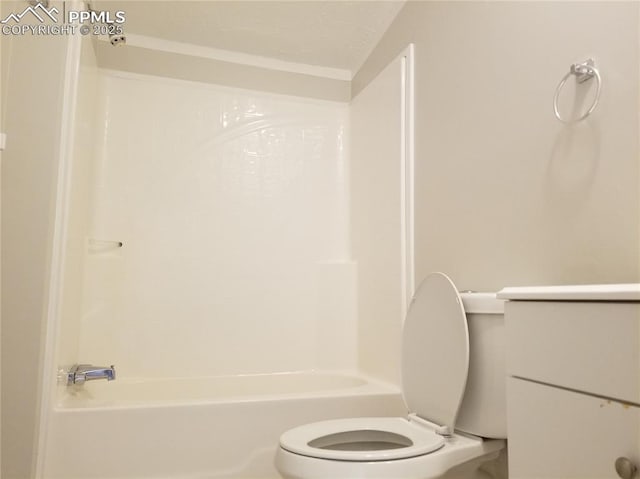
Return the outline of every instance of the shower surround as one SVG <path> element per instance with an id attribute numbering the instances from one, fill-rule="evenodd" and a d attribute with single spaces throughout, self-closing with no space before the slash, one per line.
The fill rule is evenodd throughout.
<path id="1" fill-rule="evenodd" d="M 85 260 L 83 305 L 78 326 L 77 356 L 84 361 L 117 365 L 119 375 L 138 377 L 169 377 L 267 373 L 295 370 L 355 368 L 355 268 L 349 260 L 347 204 L 348 170 L 346 135 L 347 105 L 111 71 L 98 73 L 97 137 L 87 236 L 90 240 Z"/>
<path id="2" fill-rule="evenodd" d="M 339 417 L 401 415 L 405 408 L 395 382 L 396 359 L 385 361 L 386 368 L 367 370 L 368 359 L 381 353 L 395 357 L 402 307 L 401 194 L 402 98 L 405 60 L 398 59 L 354 109 L 351 103 L 265 92 L 98 67 L 93 44 L 85 38 L 77 52 L 80 67 L 74 80 L 74 116 L 69 126 L 74 144 L 59 185 L 64 198 L 60 203 L 61 259 L 55 320 L 47 334 L 57 342 L 47 357 L 42 420 L 36 477 L 84 479 L 274 477 L 273 458 L 280 433 L 298 424 Z M 75 363 L 115 364 L 118 380 L 69 387 L 52 379 Z M 353 139 L 360 162 L 351 163 L 351 115 L 361 124 Z M 372 116 L 378 103 L 395 107 Z"/>
<path id="3" fill-rule="evenodd" d="M 116 365 L 116 383 L 90 383 L 78 388 L 51 384 L 40 441 L 38 478 L 223 477 L 275 477 L 272 461 L 279 434 L 295 424 L 356 414 L 383 415 L 403 407 L 397 388 L 357 377 L 356 267 L 349 249 L 348 104 L 260 92 L 98 68 L 91 43 L 84 40 L 79 58 L 72 152 L 67 172 L 64 254 L 55 364 L 62 372 L 75 362 Z M 158 459 L 151 465 L 143 452 Z M 92 458 L 101 456 L 106 460 L 98 465 Z"/>

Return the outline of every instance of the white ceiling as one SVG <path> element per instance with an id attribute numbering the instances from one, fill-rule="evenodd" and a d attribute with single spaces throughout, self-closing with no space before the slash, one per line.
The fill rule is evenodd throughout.
<path id="1" fill-rule="evenodd" d="M 132 33 L 177 42 L 306 64 L 348 70 L 355 73 L 373 49 L 404 4 L 404 0 L 336 1 L 201 1 L 175 0 L 171 1 L 97 0 L 93 2 L 94 9 L 116 11 L 121 10 L 126 13 L 125 33 Z"/>

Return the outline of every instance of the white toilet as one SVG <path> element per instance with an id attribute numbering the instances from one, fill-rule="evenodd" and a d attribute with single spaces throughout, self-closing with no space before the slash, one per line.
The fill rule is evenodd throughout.
<path id="1" fill-rule="evenodd" d="M 450 279 L 442 273 L 432 273 L 421 283 L 410 306 L 403 328 L 402 367 L 403 396 L 409 412 L 407 417 L 338 419 L 308 424 L 289 430 L 282 435 L 276 457 L 276 468 L 285 479 L 330 479 L 373 478 L 382 479 L 485 478 L 506 476 L 506 464 L 500 454 L 506 447 L 506 408 L 504 346 L 504 305 L 493 293 L 458 293 Z"/>

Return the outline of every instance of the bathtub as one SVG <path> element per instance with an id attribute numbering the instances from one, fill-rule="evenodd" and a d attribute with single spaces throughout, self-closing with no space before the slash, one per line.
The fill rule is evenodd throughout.
<path id="1" fill-rule="evenodd" d="M 344 417 L 400 415 L 407 413 L 397 388 L 359 375 L 315 372 L 198 378 L 142 379 L 119 378 L 111 383 L 99 381 L 72 388 L 60 387 L 58 402 L 49 415 L 43 477 L 49 479 L 136 479 L 140 478 L 167 479 L 195 479 L 226 478 L 251 479 L 279 477 L 273 465 L 273 459 L 280 434 L 290 428 L 307 422 Z"/>

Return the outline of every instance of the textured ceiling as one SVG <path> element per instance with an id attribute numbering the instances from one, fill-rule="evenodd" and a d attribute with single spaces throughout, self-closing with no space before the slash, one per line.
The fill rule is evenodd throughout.
<path id="1" fill-rule="evenodd" d="M 121 10 L 126 12 L 126 32 L 173 41 L 273 58 L 285 61 L 349 70 L 353 72 L 358 69 L 377 43 L 404 4 L 404 0 L 390 1 L 176 1 L 153 1 L 97 0 L 93 2 L 94 8 L 114 11 Z"/>

